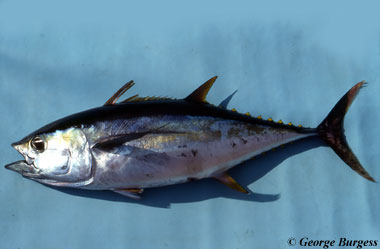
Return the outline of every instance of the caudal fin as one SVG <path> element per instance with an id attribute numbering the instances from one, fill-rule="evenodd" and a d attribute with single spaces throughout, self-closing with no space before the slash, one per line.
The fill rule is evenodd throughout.
<path id="1" fill-rule="evenodd" d="M 338 102 L 326 117 L 317 128 L 321 138 L 326 142 L 347 165 L 356 172 L 363 177 L 375 183 L 375 181 L 363 167 L 355 155 L 351 150 L 346 140 L 344 133 L 344 117 L 353 101 L 361 88 L 366 84 L 365 81 L 362 81 L 353 86 Z"/>

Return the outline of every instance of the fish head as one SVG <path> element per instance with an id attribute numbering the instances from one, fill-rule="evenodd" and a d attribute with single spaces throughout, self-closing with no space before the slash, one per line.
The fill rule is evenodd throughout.
<path id="1" fill-rule="evenodd" d="M 87 179 L 91 173 L 92 155 L 85 135 L 81 129 L 75 128 L 71 128 L 64 130 L 58 130 L 48 133 L 32 134 L 23 139 L 18 142 L 11 144 L 25 159 L 4 166 L 8 169 L 19 173 L 25 177 L 47 184 L 57 186 L 64 185 L 68 186 L 73 185 L 79 181 L 83 181 Z"/>

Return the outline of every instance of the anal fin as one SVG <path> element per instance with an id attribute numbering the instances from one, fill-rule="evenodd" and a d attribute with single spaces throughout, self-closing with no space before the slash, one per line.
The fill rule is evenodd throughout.
<path id="1" fill-rule="evenodd" d="M 136 188 L 129 188 L 127 189 L 113 189 L 112 191 L 114 192 L 130 198 L 135 199 L 137 200 L 141 198 L 139 195 L 140 194 L 144 191 L 144 189 Z"/>
<path id="2" fill-rule="evenodd" d="M 239 184 L 228 174 L 224 172 L 224 173 L 214 176 L 215 179 L 229 187 L 233 189 L 246 194 L 250 194 L 251 193 Z"/>

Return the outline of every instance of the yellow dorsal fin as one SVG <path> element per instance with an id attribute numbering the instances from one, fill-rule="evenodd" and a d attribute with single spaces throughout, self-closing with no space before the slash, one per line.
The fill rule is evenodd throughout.
<path id="1" fill-rule="evenodd" d="M 199 87 L 188 96 L 184 99 L 188 101 L 198 102 L 202 102 L 207 103 L 206 98 L 207 95 L 210 89 L 217 78 L 217 76 L 215 76 L 207 81 Z"/>

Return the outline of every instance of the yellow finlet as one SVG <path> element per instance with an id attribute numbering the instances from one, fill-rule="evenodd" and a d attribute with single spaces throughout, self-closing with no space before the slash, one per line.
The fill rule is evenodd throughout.
<path id="1" fill-rule="evenodd" d="M 302 125 L 298 125 L 299 128 L 302 128 Z"/>
<path id="2" fill-rule="evenodd" d="M 268 121 L 271 122 L 274 120 L 272 118 L 268 118 Z"/>
<path id="3" fill-rule="evenodd" d="M 289 122 L 288 124 L 289 126 L 293 126 L 292 122 Z"/>
<path id="4" fill-rule="evenodd" d="M 217 78 L 217 76 L 215 76 L 207 81 L 199 87 L 188 96 L 184 99 L 188 101 L 198 102 L 202 102 L 207 103 L 206 98 L 207 94 Z"/>
<path id="5" fill-rule="evenodd" d="M 231 111 L 236 112 L 238 111 L 234 108 L 232 108 Z"/>
<path id="6" fill-rule="evenodd" d="M 261 119 L 262 119 L 262 116 L 260 115 L 256 118 Z"/>
<path id="7" fill-rule="evenodd" d="M 283 121 L 280 119 L 278 122 L 278 123 L 283 124 Z"/>
<path id="8" fill-rule="evenodd" d="M 248 112 L 246 112 L 245 115 L 250 116 L 252 115 Z"/>

